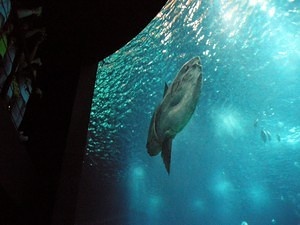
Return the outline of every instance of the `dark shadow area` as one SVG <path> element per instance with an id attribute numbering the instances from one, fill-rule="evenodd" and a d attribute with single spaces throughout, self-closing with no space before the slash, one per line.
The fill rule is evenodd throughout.
<path id="1" fill-rule="evenodd" d="M 74 224 L 74 220 L 77 194 L 86 142 L 86 135 L 97 66 L 98 61 L 104 58 L 124 45 L 141 31 L 159 11 L 166 2 L 165 0 L 151 1 L 132 0 L 126 1 L 82 1 L 27 1 L 28 4 L 43 6 L 42 22 L 47 30 L 47 38 L 39 52 L 43 60 L 42 75 L 39 82 L 43 93 L 43 101 L 32 98 L 29 100 L 28 107 L 29 112 L 26 116 L 29 139 L 25 144 L 19 143 L 17 132 L 11 123 L 8 115 L 2 116 L 6 111 L 5 107 L 1 109 L 1 117 L 2 129 L 0 133 L 2 170 L 6 176 L 1 176 L 0 191 L 1 210 L 0 223 L 5 224 Z"/>

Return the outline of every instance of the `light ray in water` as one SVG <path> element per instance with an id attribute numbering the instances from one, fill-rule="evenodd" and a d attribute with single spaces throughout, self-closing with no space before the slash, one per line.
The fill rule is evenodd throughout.
<path id="1" fill-rule="evenodd" d="M 214 110 L 212 114 L 212 118 L 215 126 L 215 131 L 218 136 L 224 136 L 239 137 L 243 136 L 245 132 L 244 130 L 245 122 L 243 118 L 239 112 L 235 109 L 219 108 L 221 109 Z"/>

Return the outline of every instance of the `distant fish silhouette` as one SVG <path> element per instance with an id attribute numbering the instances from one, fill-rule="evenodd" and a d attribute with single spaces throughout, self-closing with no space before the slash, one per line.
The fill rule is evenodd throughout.
<path id="1" fill-rule="evenodd" d="M 261 137 L 264 143 L 268 142 L 266 141 L 271 141 L 271 134 L 268 130 L 262 129 L 261 132 Z"/>
<path id="2" fill-rule="evenodd" d="M 258 126 L 259 119 L 257 118 L 254 122 L 253 126 L 256 127 Z"/>
<path id="3" fill-rule="evenodd" d="M 282 141 L 281 140 L 281 138 L 279 134 L 277 134 L 276 137 L 278 142 Z"/>
<path id="4" fill-rule="evenodd" d="M 186 125 L 194 112 L 199 98 L 202 85 L 202 66 L 199 57 L 193 58 L 183 65 L 179 72 L 170 86 L 165 85 L 164 97 L 160 104 L 153 113 L 149 129 L 148 138 L 146 147 L 150 156 L 154 156 L 161 153 L 167 172 L 170 173 L 171 153 L 172 141 L 175 137 Z"/>
<path id="5" fill-rule="evenodd" d="M 267 139 L 267 135 L 265 131 L 263 130 L 261 130 L 261 137 L 264 143 L 266 143 Z"/>

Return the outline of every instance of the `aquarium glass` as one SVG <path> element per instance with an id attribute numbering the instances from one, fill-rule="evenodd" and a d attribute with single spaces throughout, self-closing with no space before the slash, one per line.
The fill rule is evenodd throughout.
<path id="1" fill-rule="evenodd" d="M 79 204 L 77 211 L 79 216 L 81 208 L 93 207 L 90 220 L 79 220 L 78 224 L 163 225 L 300 225 L 300 2 L 296 0 L 170 0 L 144 30 L 122 48 L 100 62 L 98 68 L 91 111 L 83 176 L 91 176 L 94 180 L 93 196 L 85 206 Z M 193 115 L 182 131 L 173 139 L 170 175 L 166 170 L 160 155 L 150 157 L 146 147 L 149 125 L 154 111 L 163 99 L 165 84 L 171 84 L 183 64 L 195 56 L 200 56 L 203 72 L 203 81 L 200 97 Z"/>

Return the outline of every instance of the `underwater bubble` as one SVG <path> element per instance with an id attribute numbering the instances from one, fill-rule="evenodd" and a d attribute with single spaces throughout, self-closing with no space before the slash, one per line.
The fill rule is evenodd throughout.
<path id="1" fill-rule="evenodd" d="M 243 225 L 247 225 L 249 224 L 245 221 L 244 221 L 240 224 Z"/>

